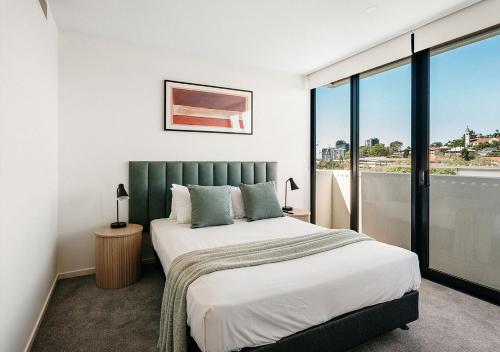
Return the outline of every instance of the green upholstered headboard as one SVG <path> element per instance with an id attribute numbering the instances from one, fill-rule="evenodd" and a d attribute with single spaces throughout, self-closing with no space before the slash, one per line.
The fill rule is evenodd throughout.
<path id="1" fill-rule="evenodd" d="M 229 185 L 238 186 L 242 183 L 251 184 L 277 180 L 277 162 L 257 162 L 217 161 L 213 162 L 207 161 L 198 162 L 190 161 L 129 161 L 129 222 L 143 225 L 145 231 L 149 231 L 149 222 L 155 219 L 169 217 L 171 204 L 171 190 L 172 184 L 192 185 Z"/>

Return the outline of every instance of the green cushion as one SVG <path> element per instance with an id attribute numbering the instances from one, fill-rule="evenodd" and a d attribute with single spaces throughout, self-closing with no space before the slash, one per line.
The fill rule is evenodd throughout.
<path id="1" fill-rule="evenodd" d="M 189 186 L 189 190 L 191 198 L 192 207 L 191 226 L 193 228 L 198 228 L 210 226 L 233 224 L 234 222 L 230 215 L 230 186 L 196 186 Z"/>
<path id="2" fill-rule="evenodd" d="M 269 218 L 282 217 L 284 216 L 279 202 L 277 198 L 274 182 L 266 182 L 252 185 L 242 184 L 239 186 L 242 193 L 245 211 L 248 221 L 251 221 Z"/>

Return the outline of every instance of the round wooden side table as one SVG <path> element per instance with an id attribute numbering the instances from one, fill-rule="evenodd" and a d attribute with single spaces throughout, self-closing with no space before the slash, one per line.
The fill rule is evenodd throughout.
<path id="1" fill-rule="evenodd" d="M 289 213 L 284 212 L 284 215 L 287 216 L 295 218 L 306 222 L 310 222 L 310 213 L 308 210 L 297 208 L 293 208 L 293 210 Z"/>
<path id="2" fill-rule="evenodd" d="M 95 231 L 96 285 L 100 288 L 110 289 L 111 288 L 121 288 L 129 285 L 135 282 L 139 279 L 141 270 L 141 247 L 143 226 L 136 224 L 129 224 L 123 228 L 113 229 L 109 227 L 104 227 Z"/>

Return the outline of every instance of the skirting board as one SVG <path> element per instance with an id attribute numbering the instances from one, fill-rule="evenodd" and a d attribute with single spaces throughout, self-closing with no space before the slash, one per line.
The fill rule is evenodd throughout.
<path id="1" fill-rule="evenodd" d="M 41 310 L 36 321 L 31 334 L 30 335 L 28 342 L 24 351 L 29 352 L 30 351 L 35 338 L 45 313 L 51 298 L 56 284 L 58 279 L 59 279 L 59 275 L 56 274 L 53 281 L 50 289 L 45 300 Z"/>
<path id="2" fill-rule="evenodd" d="M 91 268 L 81 269 L 67 272 L 59 273 L 57 278 L 58 280 L 63 279 L 75 277 L 82 276 L 90 275 L 95 273 L 95 268 L 93 267 Z"/>
<path id="3" fill-rule="evenodd" d="M 71 271 L 67 272 L 59 273 L 57 279 L 65 279 L 74 277 L 90 275 L 95 273 L 95 267 L 90 267 L 92 268 L 88 268 Z M 154 263 L 155 259 L 153 258 L 146 258 L 141 260 L 142 264 L 150 264 Z"/>

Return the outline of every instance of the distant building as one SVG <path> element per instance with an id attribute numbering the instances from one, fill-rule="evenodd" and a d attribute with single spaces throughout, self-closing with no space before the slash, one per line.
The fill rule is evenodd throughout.
<path id="1" fill-rule="evenodd" d="M 341 148 L 329 147 L 327 148 L 323 148 L 321 152 L 321 159 L 324 161 L 338 160 L 345 157 L 346 149 Z"/>
<path id="2" fill-rule="evenodd" d="M 337 140 L 335 146 L 338 149 L 343 149 L 347 151 L 349 150 L 349 143 L 343 140 Z"/>
<path id="3" fill-rule="evenodd" d="M 377 138 L 366 138 L 365 141 L 365 146 L 367 147 L 371 147 L 380 144 L 379 139 Z"/>
<path id="4" fill-rule="evenodd" d="M 452 147 L 447 149 L 447 153 L 461 153 L 464 148 L 465 147 L 458 146 L 460 147 Z"/>
<path id="5" fill-rule="evenodd" d="M 471 144 L 471 139 L 470 132 L 471 132 L 468 126 L 467 126 L 465 131 L 464 138 L 464 143 L 465 147 L 469 147 Z"/>
<path id="6" fill-rule="evenodd" d="M 480 144 L 490 144 L 492 145 L 496 143 L 500 142 L 500 137 L 486 137 L 476 136 L 472 137 L 471 135 L 471 131 L 467 125 L 464 136 L 464 146 L 467 148 L 471 147 L 475 148 L 476 147 Z"/>
<path id="7" fill-rule="evenodd" d="M 497 149 L 493 147 L 486 147 L 488 148 L 484 148 L 478 151 L 477 150 L 478 155 L 482 156 L 483 157 L 488 156 L 489 153 L 493 153 L 497 151 Z"/>
<path id="8" fill-rule="evenodd" d="M 470 145 L 474 147 L 478 146 L 480 143 L 484 143 L 493 144 L 496 142 L 500 142 L 500 137 L 480 137 L 473 139 L 470 143 Z"/>
<path id="9" fill-rule="evenodd" d="M 431 146 L 430 149 L 430 156 L 434 157 L 435 156 L 441 151 L 442 147 Z"/>

